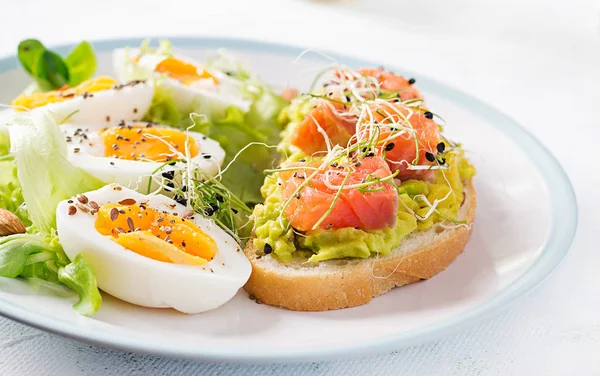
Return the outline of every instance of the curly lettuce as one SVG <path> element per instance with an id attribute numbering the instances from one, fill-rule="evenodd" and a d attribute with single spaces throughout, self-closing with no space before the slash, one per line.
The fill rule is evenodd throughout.
<path id="1" fill-rule="evenodd" d="M 239 82 L 240 96 L 251 101 L 248 110 L 232 105 L 223 108 L 209 108 L 206 102 L 198 103 L 187 111 L 181 111 L 171 96 L 170 90 L 158 83 L 153 103 L 144 120 L 151 121 L 200 132 L 218 141 L 226 153 L 225 166 L 235 158 L 235 160 L 222 176 L 224 184 L 246 203 L 251 204 L 262 202 L 260 191 L 264 178 L 263 171 L 274 166 L 280 157 L 274 147 L 279 141 L 283 127 L 278 120 L 279 113 L 288 104 L 285 100 L 271 90 L 253 74 L 221 52 L 218 58 L 209 62 L 208 67 L 221 71 Z M 190 117 L 191 112 L 200 116 Z"/>
<path id="2" fill-rule="evenodd" d="M 32 111 L 13 118 L 9 123 L 11 151 L 10 159 L 3 163 L 13 163 L 9 182 L 0 181 L 3 187 L 18 187 L 32 224 L 26 234 L 16 234 L 0 238 L 0 276 L 11 278 L 19 277 L 32 278 L 65 285 L 75 291 L 79 295 L 79 300 L 73 308 L 82 315 L 92 315 L 99 309 L 102 300 L 93 273 L 80 254 L 73 260 L 69 260 L 60 244 L 56 231 L 56 208 L 58 203 L 79 193 L 97 189 L 106 184 L 82 170 L 71 165 L 67 158 L 67 145 L 58 126 L 50 115 L 41 111 Z M 12 206 L 9 210 L 19 215 L 19 211 Z M 0 196 L 0 204 L 5 205 L 4 196 Z M 17 188 L 13 188 L 12 193 L 17 192 Z M 14 172 L 16 163 L 16 178 Z M 2 169 L 3 175 L 7 171 Z"/>

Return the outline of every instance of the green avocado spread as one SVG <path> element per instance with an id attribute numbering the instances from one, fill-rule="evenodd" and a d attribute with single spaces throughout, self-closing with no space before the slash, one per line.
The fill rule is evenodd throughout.
<path id="1" fill-rule="evenodd" d="M 400 244 L 403 238 L 415 231 L 423 231 L 444 220 L 457 223 L 462 223 L 456 219 L 464 198 L 464 188 L 463 181 L 468 181 L 475 174 L 475 170 L 464 157 L 462 151 L 448 151 L 445 156 L 448 169 L 444 171 L 436 170 L 434 181 L 406 180 L 399 185 L 399 205 L 395 227 L 371 231 L 353 228 L 346 228 L 326 230 L 320 229 L 304 234 L 295 233 L 282 212 L 283 205 L 281 192 L 276 173 L 267 177 L 261 189 L 262 194 L 265 200 L 263 204 L 256 205 L 253 213 L 255 238 L 254 245 L 261 253 L 266 249 L 281 262 L 288 262 L 296 258 L 315 262 L 332 259 L 351 258 L 366 258 L 377 255 L 387 255 Z M 441 200 L 434 211 L 430 213 L 430 207 L 427 202 L 432 203 L 436 200 Z"/>

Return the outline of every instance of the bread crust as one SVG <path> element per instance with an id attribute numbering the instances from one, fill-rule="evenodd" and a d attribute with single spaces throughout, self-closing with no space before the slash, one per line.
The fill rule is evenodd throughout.
<path id="1" fill-rule="evenodd" d="M 429 278 L 442 271 L 463 252 L 472 231 L 473 226 L 444 229 L 438 225 L 428 231 L 428 236 L 419 233 L 409 235 L 389 256 L 347 261 L 322 261 L 318 267 L 297 268 L 293 269 L 268 257 L 259 257 L 251 240 L 244 250 L 250 261 L 254 270 L 244 288 L 254 298 L 266 304 L 296 311 L 320 311 L 340 309 L 362 305 L 394 288 Z M 460 219 L 464 219 L 470 224 L 474 223 L 476 204 L 476 193 L 472 184 L 469 180 L 465 185 L 465 198 L 459 214 Z M 406 249 L 405 240 L 411 237 L 416 237 L 411 241 L 413 249 Z"/>

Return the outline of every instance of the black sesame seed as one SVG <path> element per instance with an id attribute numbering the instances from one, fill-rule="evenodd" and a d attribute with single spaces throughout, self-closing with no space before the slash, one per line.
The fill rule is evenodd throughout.
<path id="1" fill-rule="evenodd" d="M 231 209 L 234 214 L 237 214 L 238 212 L 238 210 L 237 210 L 233 208 Z"/>
<path id="2" fill-rule="evenodd" d="M 210 203 L 210 207 L 212 208 L 214 212 L 218 211 L 219 208 L 217 204 L 213 203 Z"/>
<path id="3" fill-rule="evenodd" d="M 366 157 L 373 157 L 374 155 L 374 153 L 372 152 L 368 154 L 367 153 Z"/>
<path id="4" fill-rule="evenodd" d="M 210 159 L 211 157 L 211 155 L 207 154 L 202 157 L 205 159 Z"/>
<path id="5" fill-rule="evenodd" d="M 204 209 L 204 214 L 207 216 L 212 216 L 214 214 L 214 210 L 210 207 L 208 207 Z"/>
<path id="6" fill-rule="evenodd" d="M 434 162 L 435 161 L 435 157 L 432 153 L 426 152 L 425 155 L 426 159 L 430 162 Z"/>
<path id="7" fill-rule="evenodd" d="M 355 167 L 360 167 L 361 165 L 360 161 L 359 163 L 358 161 L 355 165 Z"/>
<path id="8" fill-rule="evenodd" d="M 391 151 L 395 146 L 395 144 L 394 143 L 390 143 L 386 145 L 385 148 L 386 151 Z"/>
<path id="9" fill-rule="evenodd" d="M 269 254 L 273 252 L 273 249 L 271 245 L 267 243 L 266 243 L 263 250 L 265 254 Z"/>
<path id="10" fill-rule="evenodd" d="M 223 203 L 224 201 L 224 199 L 220 194 L 216 193 L 215 195 L 215 199 L 219 202 Z"/>
<path id="11" fill-rule="evenodd" d="M 166 171 L 168 172 L 164 172 L 160 175 L 166 179 L 171 180 L 174 178 L 175 171 Z"/>
<path id="12" fill-rule="evenodd" d="M 441 165 L 445 164 L 446 163 L 446 159 L 445 158 L 441 158 L 438 160 Z"/>
<path id="13" fill-rule="evenodd" d="M 427 119 L 432 119 L 433 117 L 433 113 L 429 112 L 431 111 L 427 111 L 423 113 L 424 117 L 429 118 Z"/>
<path id="14" fill-rule="evenodd" d="M 180 204 L 184 206 L 188 205 L 187 204 L 187 199 L 184 198 L 184 197 L 177 195 L 175 195 L 174 198 L 175 201 Z"/>
<path id="15" fill-rule="evenodd" d="M 410 78 L 408 81 L 409 84 L 411 85 L 415 83 L 417 81 L 413 78 Z"/>
<path id="16" fill-rule="evenodd" d="M 445 150 L 445 144 L 443 142 L 439 142 L 441 143 L 438 143 L 436 148 L 437 148 L 438 153 L 443 153 Z"/>

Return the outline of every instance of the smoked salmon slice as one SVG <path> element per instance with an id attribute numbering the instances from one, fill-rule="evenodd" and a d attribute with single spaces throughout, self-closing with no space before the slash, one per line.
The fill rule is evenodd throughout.
<path id="1" fill-rule="evenodd" d="M 319 163 L 296 162 L 284 166 L 285 168 L 298 167 L 298 171 L 280 171 L 280 177 L 282 181 L 282 197 L 284 203 L 290 201 L 285 210 L 285 215 L 292 227 L 300 231 L 309 232 L 316 227 L 322 229 L 335 229 L 351 227 L 369 230 L 377 230 L 387 228 L 395 225 L 398 207 L 398 194 L 395 186 L 384 182 L 379 182 L 375 179 L 390 177 L 391 172 L 387 164 L 381 157 L 371 156 L 348 164 L 344 166 L 336 164 L 329 165 L 315 172 L 314 167 L 320 167 Z M 351 186 L 369 181 L 374 183 L 369 186 L 360 188 Z M 339 189 L 343 184 L 345 189 Z"/>
<path id="2" fill-rule="evenodd" d="M 433 119 L 433 114 L 424 108 L 410 107 L 401 103 L 381 102 L 371 106 L 371 116 L 367 117 L 367 123 L 360 126 L 358 139 L 368 137 L 377 126 L 380 142 L 376 147 L 378 154 L 384 155 L 392 172 L 398 171 L 398 177 L 402 180 L 415 178 L 426 179 L 432 176 L 433 171 L 427 169 L 421 170 L 411 170 L 407 168 L 415 161 L 421 166 L 430 166 L 437 164 L 436 157 L 440 140 L 440 129 Z M 417 162 L 417 147 L 419 157 Z M 415 134 L 418 141 L 415 143 Z"/>
<path id="3" fill-rule="evenodd" d="M 413 79 L 408 80 L 403 77 L 387 71 L 381 68 L 361 68 L 357 72 L 365 76 L 374 78 L 378 80 L 380 84 L 380 88 L 386 91 L 393 92 L 398 92 L 398 97 L 403 101 L 414 99 L 423 99 L 420 93 L 413 85 L 415 80 Z"/>
<path id="4" fill-rule="evenodd" d="M 348 87 L 342 94 L 332 92 L 328 94 L 331 100 L 323 99 L 309 112 L 302 122 L 296 125 L 290 138 L 290 144 L 299 148 L 307 155 L 327 151 L 327 142 L 336 145 L 346 146 L 356 131 L 356 125 L 357 117 L 349 112 L 353 101 Z M 404 101 L 414 99 L 422 99 L 421 93 L 413 86 L 414 80 L 407 80 L 403 77 L 379 68 L 364 68 L 356 71 L 347 71 L 341 70 L 333 72 L 334 80 L 326 85 L 348 85 L 341 82 L 352 82 L 359 88 L 369 84 L 358 79 L 362 76 L 374 78 L 378 81 L 380 90 L 397 94 L 392 99 Z M 366 93 L 366 99 L 373 100 L 374 92 L 370 94 Z"/>
<path id="5" fill-rule="evenodd" d="M 311 110 L 301 123 L 297 125 L 290 139 L 290 143 L 299 148 L 307 155 L 311 155 L 317 152 L 327 151 L 327 138 L 333 146 L 337 144 L 345 146 L 356 131 L 356 117 L 346 113 L 343 105 L 332 101 L 322 100 L 316 107 Z M 328 136 L 326 138 L 323 132 Z"/>

